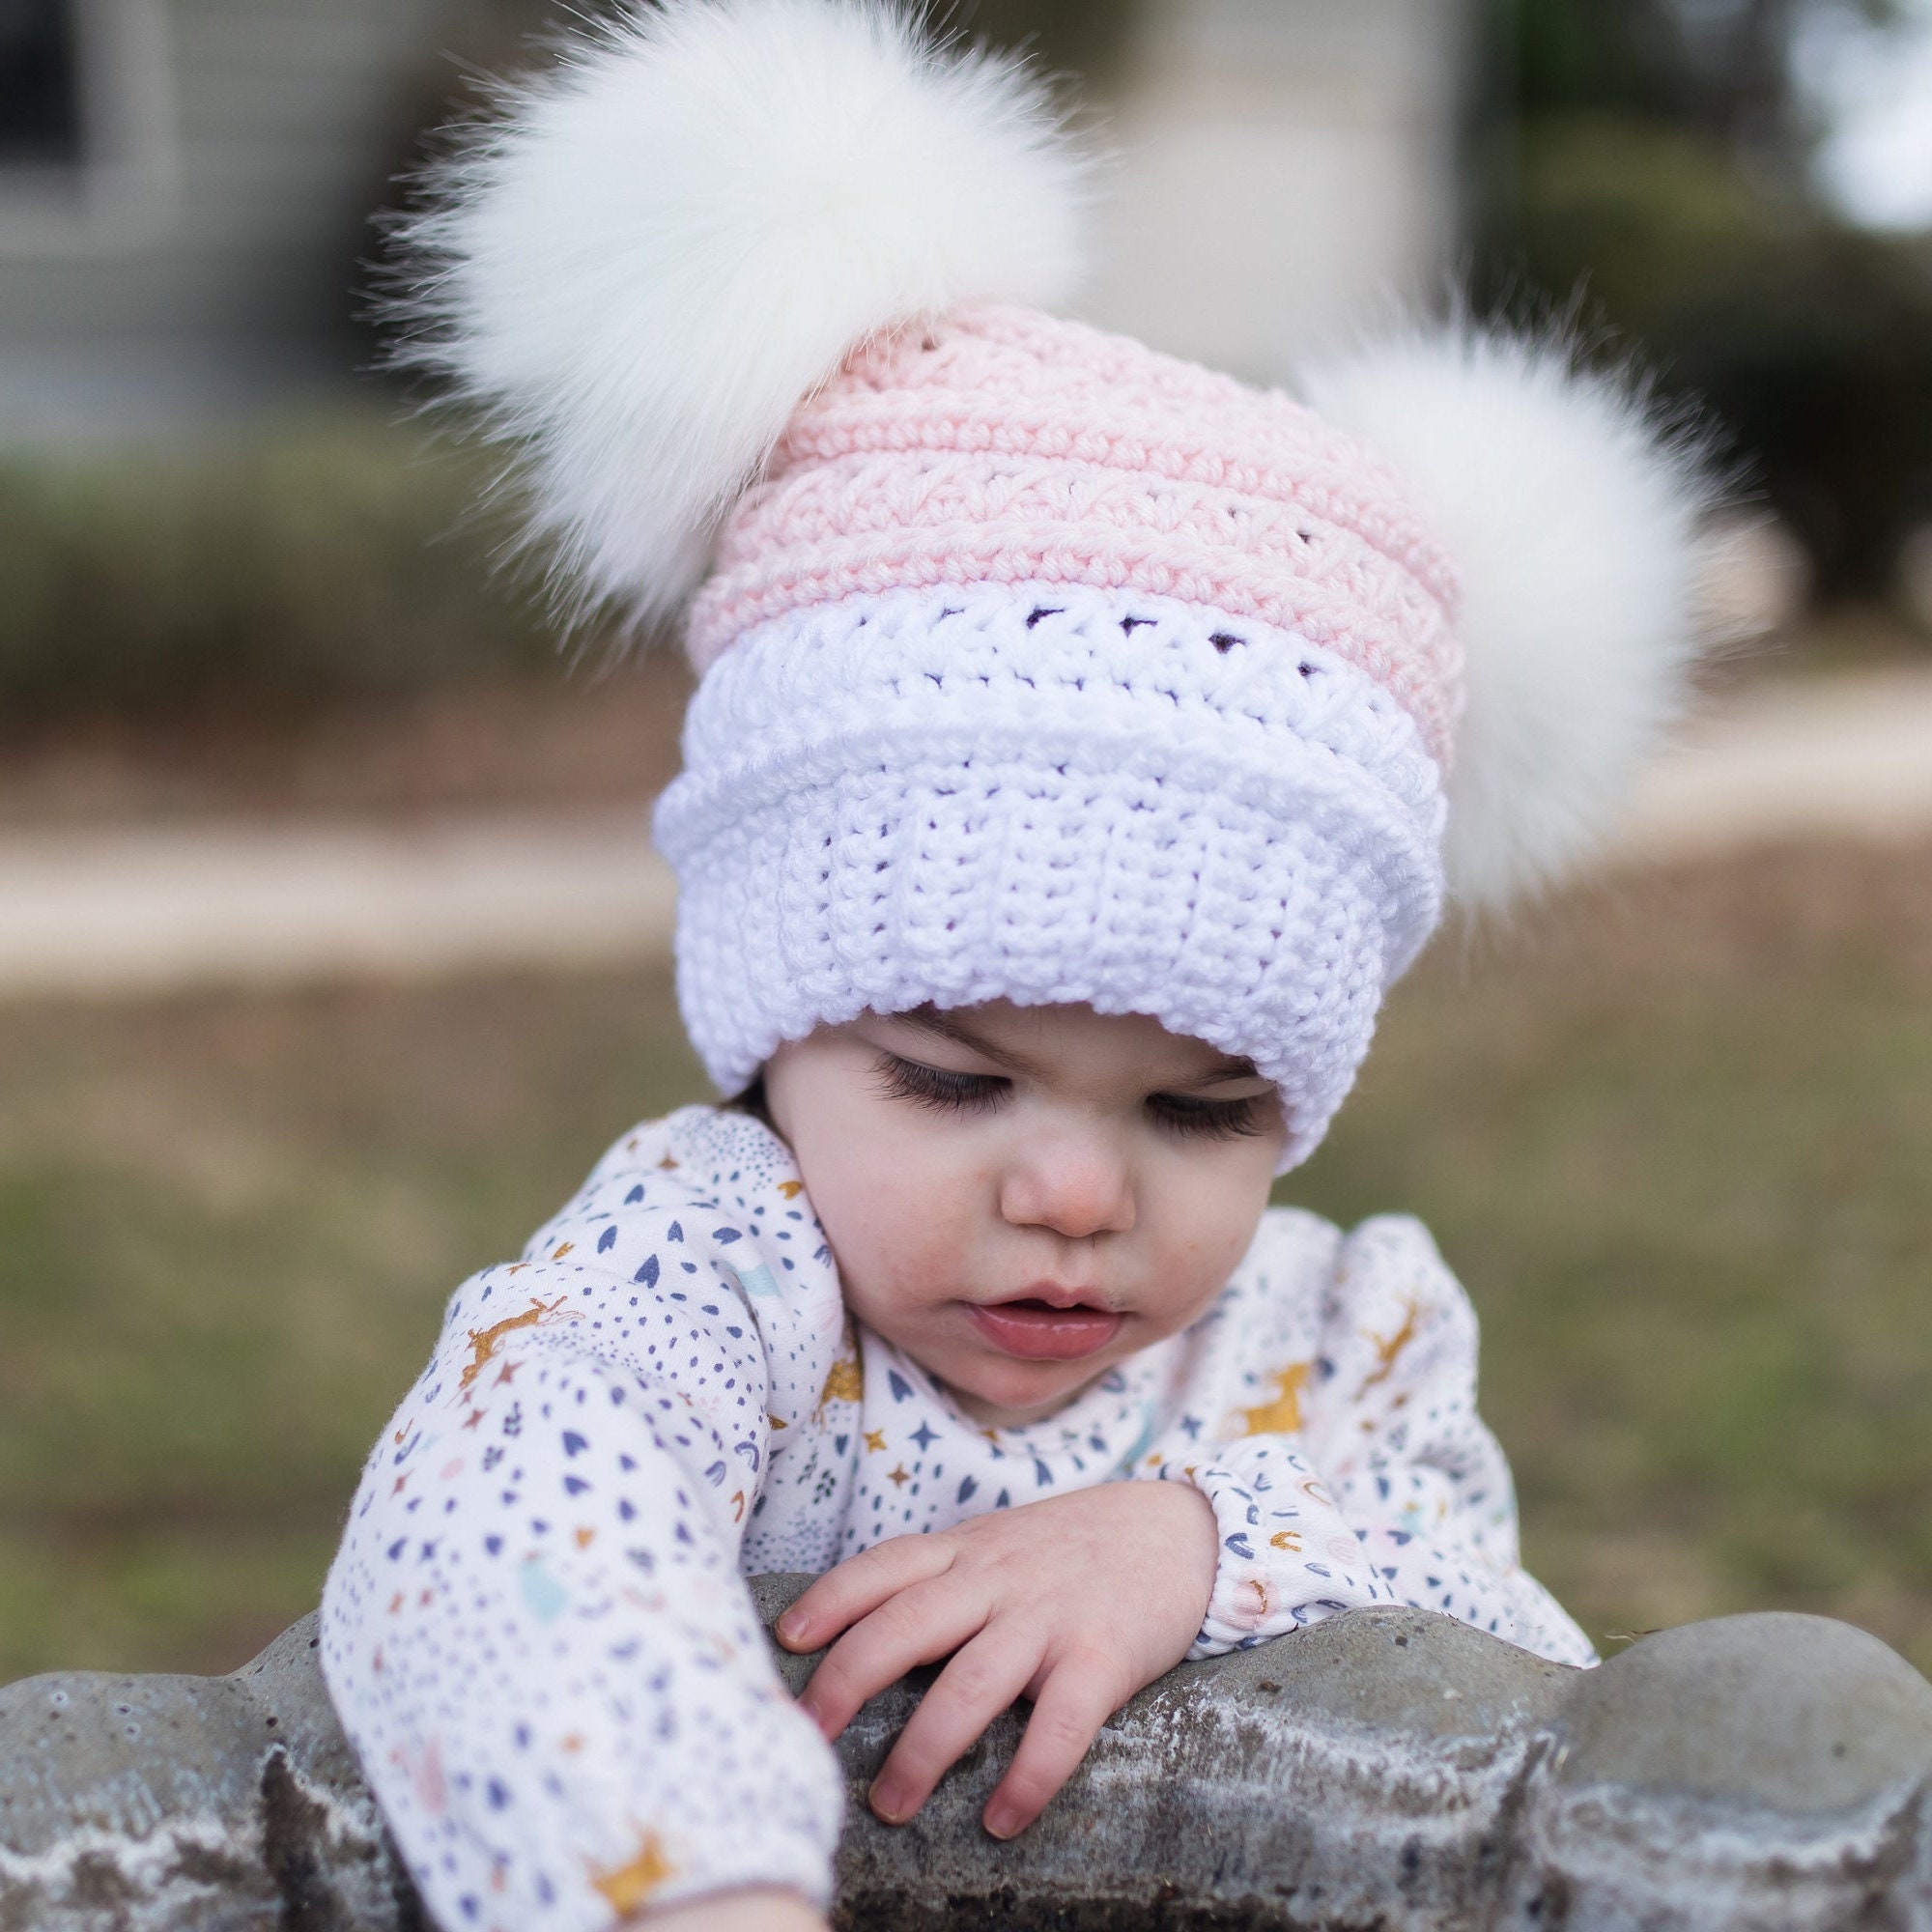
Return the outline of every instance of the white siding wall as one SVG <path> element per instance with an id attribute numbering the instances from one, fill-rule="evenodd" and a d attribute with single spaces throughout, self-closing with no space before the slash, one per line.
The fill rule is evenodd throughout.
<path id="1" fill-rule="evenodd" d="M 374 241 L 364 224 L 417 116 L 458 80 L 446 50 L 502 49 L 532 0 L 77 0 L 94 48 L 100 165 L 78 199 L 0 174 L 0 439 L 139 431 L 343 375 L 351 354 L 342 331 L 356 259 Z M 1439 276 L 1454 232 L 1452 153 L 1465 0 L 1141 0 L 1141 29 L 1102 133 L 1118 154 L 1088 313 L 1161 346 L 1252 377 L 1271 374 L 1285 350 L 1333 334 Z"/>
<path id="2" fill-rule="evenodd" d="M 342 332 L 356 258 L 371 242 L 364 223 L 409 133 L 412 113 L 456 78 L 439 49 L 463 39 L 489 11 L 483 0 L 89 0 L 87 26 L 100 164 L 76 184 L 0 176 L 0 435 L 142 426 L 199 410 L 227 392 L 240 396 L 348 359 Z"/>
<path id="3" fill-rule="evenodd" d="M 1335 340 L 1401 301 L 1435 295 L 1452 264 L 1458 222 L 1455 143 L 1466 51 L 1466 0 L 1142 0 L 1143 27 L 1124 85 L 1102 135 L 1117 152 L 1100 263 L 1087 307 L 1094 319 L 1176 352 L 1255 379 L 1270 376 L 1296 351 Z"/>

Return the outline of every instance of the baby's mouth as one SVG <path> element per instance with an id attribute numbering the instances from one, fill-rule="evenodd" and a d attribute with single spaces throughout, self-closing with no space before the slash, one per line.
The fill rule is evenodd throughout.
<path id="1" fill-rule="evenodd" d="M 1001 1352 L 1019 1359 L 1048 1361 L 1083 1359 L 1107 1346 L 1119 1332 L 1123 1317 L 1093 1302 L 1066 1303 L 1063 1298 L 1027 1295 L 988 1304 L 971 1304 L 967 1313 L 980 1336 Z"/>

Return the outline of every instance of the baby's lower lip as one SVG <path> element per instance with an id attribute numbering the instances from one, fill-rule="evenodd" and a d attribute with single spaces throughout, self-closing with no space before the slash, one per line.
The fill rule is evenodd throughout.
<path id="1" fill-rule="evenodd" d="M 1122 1321 L 1122 1315 L 1091 1307 L 1057 1308 L 1037 1300 L 1021 1300 L 996 1304 L 970 1304 L 968 1314 L 980 1336 L 1006 1354 L 1028 1360 L 1077 1360 L 1098 1351 L 1114 1339 Z"/>

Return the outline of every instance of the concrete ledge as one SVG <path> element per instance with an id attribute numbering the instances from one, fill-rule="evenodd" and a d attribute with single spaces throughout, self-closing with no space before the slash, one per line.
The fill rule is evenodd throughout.
<path id="1" fill-rule="evenodd" d="M 315 1662 L 314 1616 L 296 1624 L 249 1664 L 227 1678 L 48 1674 L 0 1689 L 0 1932 L 416 1932 L 426 1921 L 333 1714 Z"/>
<path id="2" fill-rule="evenodd" d="M 985 1838 L 977 1816 L 1018 1735 L 1018 1718 L 1005 1717 L 909 1827 L 889 1831 L 865 1812 L 862 1792 L 929 1677 L 921 1672 L 868 1705 L 840 1746 L 853 1795 L 838 1867 L 839 1917 L 848 1927 L 1073 1932 L 1348 1932 L 1503 1928 L 1932 1932 L 1932 1686 L 1880 1642 L 1841 1623 L 1785 1614 L 1731 1618 L 1659 1634 L 1591 1673 L 1551 1665 L 1462 1625 L 1417 1610 L 1358 1610 L 1261 1649 L 1175 1670 L 1119 1714 L 1046 1818 L 1009 1846 Z M 46 1676 L 0 1689 L 0 1932 L 413 1932 L 424 1920 L 322 1691 L 307 1618 L 231 1678 Z M 753 1587 L 770 1620 L 805 1579 L 765 1577 Z M 802 1684 L 809 1661 L 780 1659 L 788 1682 Z"/>

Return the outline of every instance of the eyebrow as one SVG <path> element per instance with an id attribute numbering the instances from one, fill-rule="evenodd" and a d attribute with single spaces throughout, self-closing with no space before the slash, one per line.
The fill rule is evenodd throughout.
<path id="1" fill-rule="evenodd" d="M 981 1055 L 1016 1072 L 1037 1078 L 1040 1068 L 1023 1056 L 996 1047 L 952 1015 L 932 1007 L 924 1007 L 889 1015 L 893 1020 Z"/>
<path id="2" fill-rule="evenodd" d="M 1197 1076 L 1192 1076 L 1190 1084 L 1219 1083 L 1233 1080 L 1261 1078 L 1259 1070 L 1250 1057 L 1217 1056 L 1216 1060 Z"/>
<path id="3" fill-rule="evenodd" d="M 952 1015 L 929 1006 L 892 1014 L 891 1019 L 981 1055 L 1016 1072 L 1035 1078 L 1040 1073 L 1037 1065 L 1023 1056 L 993 1045 Z M 1211 1063 L 1179 1079 L 1175 1084 L 1184 1086 L 1219 1084 L 1240 1079 L 1262 1078 L 1251 1057 L 1217 1055 Z"/>

